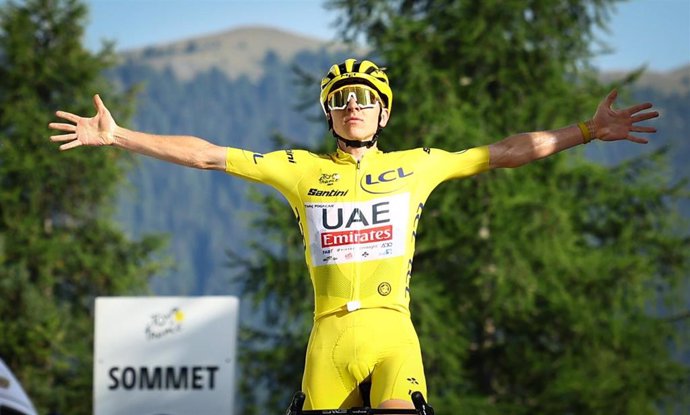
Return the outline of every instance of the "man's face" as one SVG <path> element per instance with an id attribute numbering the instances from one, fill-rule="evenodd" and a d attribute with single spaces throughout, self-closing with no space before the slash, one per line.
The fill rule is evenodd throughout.
<path id="1" fill-rule="evenodd" d="M 383 127 L 387 124 L 388 118 L 388 111 L 381 108 L 381 104 L 377 101 L 374 107 L 368 108 L 361 108 L 358 104 L 354 96 L 347 101 L 347 106 L 343 109 L 330 110 L 334 132 L 339 136 L 349 140 L 362 141 L 367 141 L 372 139 L 379 126 Z M 381 114 L 381 118 L 379 122 L 379 114 Z"/>

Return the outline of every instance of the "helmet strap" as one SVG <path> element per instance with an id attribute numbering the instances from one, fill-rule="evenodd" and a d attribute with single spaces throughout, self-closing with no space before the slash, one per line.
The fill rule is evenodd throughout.
<path id="1" fill-rule="evenodd" d="M 333 135 L 347 146 L 357 148 L 365 147 L 370 148 L 376 143 L 378 137 L 375 135 L 372 139 L 367 141 L 349 140 L 339 136 L 333 131 Z"/>

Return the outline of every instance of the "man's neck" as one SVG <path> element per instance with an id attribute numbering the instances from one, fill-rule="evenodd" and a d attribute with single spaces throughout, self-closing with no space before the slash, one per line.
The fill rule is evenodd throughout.
<path id="1" fill-rule="evenodd" d="M 340 149 L 344 152 L 352 155 L 354 159 L 358 161 L 368 152 L 377 151 L 377 143 L 375 143 L 370 147 L 362 146 L 364 147 L 355 147 L 347 146 L 342 140 L 337 140 L 337 144 Z"/>

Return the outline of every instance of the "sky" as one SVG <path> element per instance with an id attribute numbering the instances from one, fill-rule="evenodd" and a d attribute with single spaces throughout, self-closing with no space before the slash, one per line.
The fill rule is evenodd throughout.
<path id="1" fill-rule="evenodd" d="M 334 40 L 337 34 L 334 23 L 339 13 L 325 8 L 322 0 L 87 0 L 90 10 L 85 39 L 86 47 L 97 51 L 103 39 L 115 41 L 118 51 L 166 43 L 182 39 L 226 31 L 233 28 L 258 25 L 274 27 L 325 40 Z M 690 0 L 632 0 L 618 4 L 611 16 L 608 33 L 599 33 L 600 39 L 612 48 L 613 52 L 594 59 L 593 64 L 603 70 L 627 70 L 646 65 L 649 70 L 669 71 L 690 63 Z"/>

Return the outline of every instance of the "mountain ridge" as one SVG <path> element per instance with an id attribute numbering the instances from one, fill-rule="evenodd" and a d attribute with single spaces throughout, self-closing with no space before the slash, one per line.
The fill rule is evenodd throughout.
<path id="1" fill-rule="evenodd" d="M 177 78 L 183 81 L 189 80 L 200 73 L 215 69 L 219 70 L 232 80 L 245 76 L 251 81 L 256 81 L 264 75 L 263 61 L 269 53 L 273 53 L 283 61 L 289 61 L 303 51 L 315 52 L 322 49 L 331 52 L 354 50 L 356 55 L 366 54 L 368 50 L 362 47 L 354 47 L 341 42 L 325 40 L 270 26 L 256 25 L 236 27 L 205 35 L 186 37 L 178 40 L 125 50 L 119 53 L 125 62 L 136 62 L 158 70 L 169 68 Z M 642 87 L 654 87 L 666 93 L 676 92 L 685 93 L 690 91 L 690 63 L 667 71 L 653 70 L 645 70 L 635 84 Z M 626 78 L 630 74 L 644 66 L 627 70 L 600 70 L 602 81 L 614 81 Z"/>
<path id="2" fill-rule="evenodd" d="M 645 70 L 635 82 L 636 87 L 656 89 L 666 94 L 676 93 L 679 94 L 687 94 L 690 90 L 690 64 L 687 64 L 667 71 L 651 70 Z M 616 71 L 607 71 L 601 72 L 601 77 L 604 82 L 623 79 L 638 69 L 633 69 L 629 71 L 618 70 Z"/>
<path id="3" fill-rule="evenodd" d="M 127 62 L 136 62 L 161 70 L 167 67 L 181 80 L 189 80 L 199 73 L 217 68 L 232 80 L 245 76 L 253 82 L 263 77 L 264 69 L 262 63 L 268 53 L 273 53 L 283 61 L 289 61 L 299 53 L 306 51 L 314 52 L 323 49 L 333 52 L 341 50 L 352 49 L 342 43 L 327 41 L 273 27 L 256 25 L 239 27 L 207 35 L 186 38 L 175 41 L 123 51 L 119 54 Z"/>

